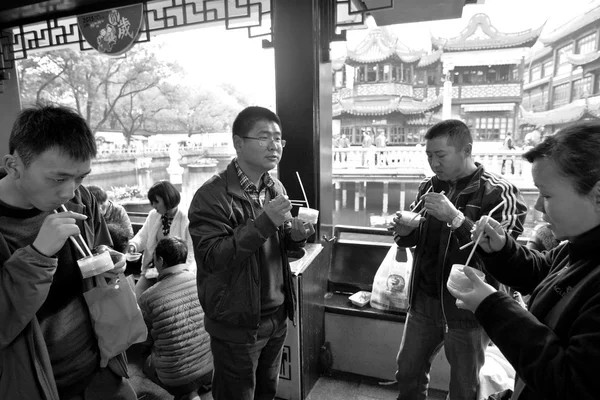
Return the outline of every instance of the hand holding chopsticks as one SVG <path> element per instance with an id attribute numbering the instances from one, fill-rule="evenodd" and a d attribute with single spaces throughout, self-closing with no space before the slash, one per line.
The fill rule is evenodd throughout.
<path id="1" fill-rule="evenodd" d="M 37 236 L 32 245 L 38 252 L 45 256 L 50 257 L 54 256 L 64 245 L 69 238 L 75 241 L 74 235 L 80 235 L 80 230 L 76 224 L 77 220 L 85 220 L 88 216 L 74 212 L 69 212 L 59 213 L 54 209 L 55 215 L 48 216 L 44 221 Z M 85 257 L 84 249 L 80 247 L 84 245 L 89 252 L 89 250 L 83 241 L 78 245 L 78 249 Z"/>
<path id="2" fill-rule="evenodd" d="M 472 249 L 465 263 L 466 266 L 468 266 L 475 251 L 477 247 L 477 246 L 482 238 L 485 231 L 485 225 L 481 230 L 475 241 Z M 485 224 L 487 225 L 489 223 L 491 215 L 507 202 L 504 199 L 503 201 L 494 207 L 487 215 L 485 219 Z"/>

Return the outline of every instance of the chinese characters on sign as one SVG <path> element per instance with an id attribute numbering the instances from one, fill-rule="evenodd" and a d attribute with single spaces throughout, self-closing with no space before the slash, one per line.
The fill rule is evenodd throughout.
<path id="1" fill-rule="evenodd" d="M 138 4 L 130 6 L 122 7 L 78 16 L 78 25 L 81 32 L 88 43 L 95 49 L 101 53 L 109 55 L 119 55 L 130 49 L 139 35 L 142 26 L 143 16 L 143 4 Z"/>

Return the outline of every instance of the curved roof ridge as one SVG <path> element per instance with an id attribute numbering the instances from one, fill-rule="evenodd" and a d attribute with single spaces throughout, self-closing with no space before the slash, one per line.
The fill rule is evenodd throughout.
<path id="1" fill-rule="evenodd" d="M 392 58 L 409 63 L 415 62 L 419 60 L 423 52 L 412 50 L 398 39 L 390 27 L 374 27 L 369 29 L 368 33 L 362 41 L 353 49 L 347 48 L 347 58 L 358 63 L 367 63 L 380 62 Z"/>
<path id="2" fill-rule="evenodd" d="M 582 10 L 583 12 L 579 13 L 552 31 L 539 38 L 540 42 L 547 46 L 551 45 L 565 36 L 578 30 L 600 19 L 600 3 L 595 3 L 591 8 Z"/>
<path id="3" fill-rule="evenodd" d="M 536 29 L 529 29 L 517 32 L 506 33 L 500 31 L 494 27 L 488 15 L 483 13 L 479 13 L 472 16 L 466 27 L 461 31 L 459 35 L 451 38 L 431 37 L 432 44 L 438 49 L 442 49 L 446 51 L 464 51 L 482 49 L 506 48 L 526 46 L 531 47 L 537 40 L 546 22 Z"/>

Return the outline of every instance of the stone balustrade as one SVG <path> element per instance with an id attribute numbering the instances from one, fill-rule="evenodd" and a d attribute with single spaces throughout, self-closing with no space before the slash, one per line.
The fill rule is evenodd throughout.
<path id="1" fill-rule="evenodd" d="M 373 147 L 369 148 L 355 147 L 333 149 L 333 176 L 354 175 L 358 174 L 384 176 L 416 175 L 429 176 L 433 175 L 428 163 L 424 147 L 406 146 L 380 148 Z M 514 150 L 498 150 L 494 151 L 474 151 L 473 157 L 475 161 L 483 164 L 487 171 L 503 175 L 512 182 L 521 187 L 532 187 L 533 183 L 531 175 L 531 165 L 521 157 L 522 151 Z"/>

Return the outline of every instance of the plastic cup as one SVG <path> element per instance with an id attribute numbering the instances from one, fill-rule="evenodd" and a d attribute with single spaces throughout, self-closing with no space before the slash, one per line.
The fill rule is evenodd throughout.
<path id="1" fill-rule="evenodd" d="M 423 219 L 423 217 L 417 213 L 410 211 L 400 211 L 401 215 L 400 220 L 401 224 L 406 225 L 410 227 L 418 227 Z"/>
<path id="2" fill-rule="evenodd" d="M 80 259 L 77 262 L 82 273 L 83 278 L 87 278 L 95 276 L 101 274 L 115 268 L 109 252 L 103 252 L 105 253 L 98 254 Z"/>
<path id="3" fill-rule="evenodd" d="M 298 215 L 298 219 L 299 219 L 305 222 L 309 222 L 313 225 L 317 223 L 319 214 L 319 211 L 311 208 L 301 207 L 299 209 Z"/>
<path id="4" fill-rule="evenodd" d="M 141 253 L 134 252 L 132 253 L 128 253 L 125 255 L 126 261 L 130 262 L 134 262 L 139 260 L 141 256 Z"/>
<path id="5" fill-rule="evenodd" d="M 452 288 L 461 292 L 466 293 L 471 291 L 475 288 L 472 283 L 468 277 L 464 273 L 464 264 L 453 264 L 448 280 L 447 285 L 448 288 Z M 474 269 L 475 273 L 482 279 L 485 279 L 485 275 L 482 271 Z"/>

